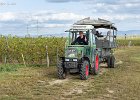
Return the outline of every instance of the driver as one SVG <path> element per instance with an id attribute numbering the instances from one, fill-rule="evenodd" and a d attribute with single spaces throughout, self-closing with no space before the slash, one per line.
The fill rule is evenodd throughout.
<path id="1" fill-rule="evenodd" d="M 80 45 L 88 45 L 87 39 L 85 35 L 84 35 L 82 31 L 80 31 L 79 34 L 80 35 L 76 40 L 71 43 L 73 45 L 75 45 L 77 43 Z"/>

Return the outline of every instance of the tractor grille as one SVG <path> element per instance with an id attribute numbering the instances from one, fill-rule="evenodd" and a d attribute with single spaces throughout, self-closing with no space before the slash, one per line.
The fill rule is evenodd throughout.
<path id="1" fill-rule="evenodd" d="M 65 62 L 64 65 L 65 63 L 65 68 L 77 68 L 78 67 L 78 63 L 76 62 Z"/>

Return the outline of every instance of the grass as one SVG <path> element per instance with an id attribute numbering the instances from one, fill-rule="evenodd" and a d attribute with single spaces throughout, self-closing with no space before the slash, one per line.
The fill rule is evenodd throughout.
<path id="1" fill-rule="evenodd" d="M 87 99 L 102 100 L 113 100 L 111 99 L 120 100 L 139 100 L 140 96 L 140 66 L 140 53 L 139 51 L 140 47 L 131 47 L 129 48 L 123 48 L 116 50 L 115 54 L 117 59 L 117 62 L 121 62 L 116 65 L 116 68 L 109 69 L 103 66 L 100 70 L 100 74 L 96 76 L 94 76 L 90 75 L 89 79 L 85 81 L 81 80 L 80 80 L 78 75 L 68 75 L 67 79 L 63 80 L 61 80 L 57 79 L 56 67 L 50 67 L 48 68 L 44 66 L 40 67 L 17 67 L 16 71 L 12 71 L 0 72 L 0 99 L 5 100 L 17 100 L 21 99 L 26 100 L 24 99 L 30 100 L 34 99 L 36 100 L 45 99 L 49 100 L 68 99 L 79 100 L 77 99 L 83 100 Z"/>
<path id="2" fill-rule="evenodd" d="M 0 72 L 8 72 L 17 71 L 19 67 L 20 68 L 24 66 L 23 65 L 17 64 L 4 64 L 0 65 Z"/>

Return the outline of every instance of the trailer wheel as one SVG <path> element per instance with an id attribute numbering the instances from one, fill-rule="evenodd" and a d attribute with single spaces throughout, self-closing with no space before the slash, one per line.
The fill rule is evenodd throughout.
<path id="1" fill-rule="evenodd" d="M 93 71 L 92 70 L 93 75 L 97 75 L 99 72 L 99 56 L 97 54 L 95 57 L 95 61 L 94 61 L 92 69 Z"/>
<path id="2" fill-rule="evenodd" d="M 84 60 L 80 68 L 80 79 L 85 80 L 87 80 L 89 75 L 89 62 L 85 60 Z"/>
<path id="3" fill-rule="evenodd" d="M 110 56 L 109 55 L 107 62 L 108 67 L 110 68 L 114 68 L 115 66 L 115 59 L 114 55 Z"/>
<path id="4" fill-rule="evenodd" d="M 114 68 L 115 66 L 115 59 L 114 54 L 112 57 L 111 55 L 110 62 L 110 66 L 111 64 L 110 68 Z"/>
<path id="5" fill-rule="evenodd" d="M 58 74 L 58 78 L 61 79 L 65 79 L 66 78 L 66 74 L 65 70 L 63 66 L 63 61 L 60 61 L 57 68 Z"/>

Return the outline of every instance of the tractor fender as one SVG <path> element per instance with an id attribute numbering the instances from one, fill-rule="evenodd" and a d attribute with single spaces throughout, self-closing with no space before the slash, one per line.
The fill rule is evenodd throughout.
<path id="1" fill-rule="evenodd" d="M 90 64 L 90 60 L 89 57 L 85 57 L 87 56 L 81 58 L 82 61 L 87 60 Z"/>
<path id="2" fill-rule="evenodd" d="M 97 48 L 94 50 L 94 55 L 98 55 L 97 54 L 99 55 L 101 51 L 101 49 Z"/>
<path id="3" fill-rule="evenodd" d="M 101 62 L 101 49 L 97 48 L 93 50 L 92 61 L 91 62 L 93 63 L 95 59 L 95 56 L 98 55 L 99 57 L 99 62 Z"/>
<path id="4" fill-rule="evenodd" d="M 89 57 L 85 57 L 87 56 L 81 58 L 81 63 L 85 60 L 89 62 L 89 66 L 91 66 L 91 63 Z"/>

